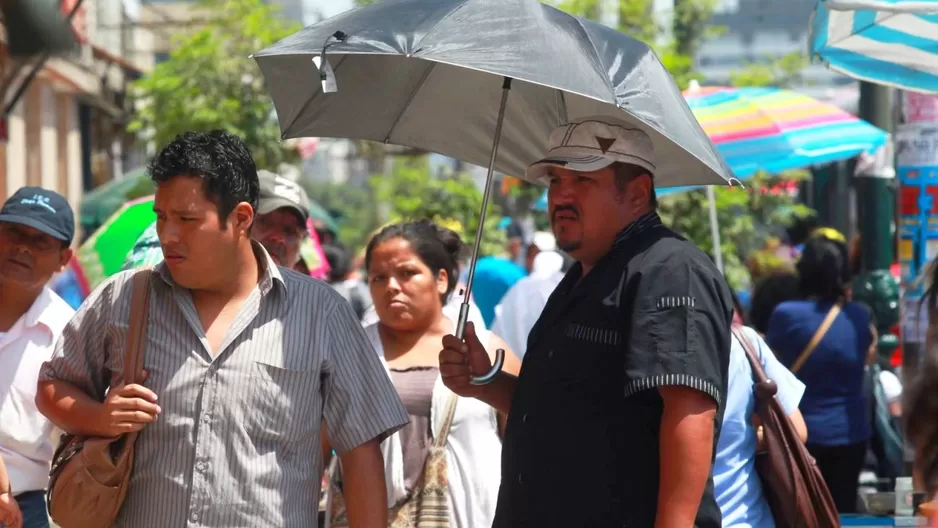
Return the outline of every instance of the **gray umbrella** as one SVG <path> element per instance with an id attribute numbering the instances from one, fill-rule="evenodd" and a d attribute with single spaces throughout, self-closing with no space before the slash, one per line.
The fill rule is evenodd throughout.
<path id="1" fill-rule="evenodd" d="M 340 137 L 362 139 L 421 148 L 489 168 L 489 180 L 482 204 L 487 204 L 494 170 L 522 177 L 526 166 L 544 156 L 552 128 L 588 116 L 642 128 L 652 138 L 657 164 L 655 179 L 657 187 L 727 183 L 732 173 L 691 112 L 674 80 L 647 45 L 600 24 L 579 18 L 533 0 L 386 0 L 338 15 L 300 31 L 255 55 L 275 104 L 283 137 Z M 462 336 L 482 229 L 480 221 L 457 336 Z"/>

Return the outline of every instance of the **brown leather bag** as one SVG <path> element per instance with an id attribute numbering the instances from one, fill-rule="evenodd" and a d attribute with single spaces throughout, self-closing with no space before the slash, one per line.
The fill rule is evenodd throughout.
<path id="1" fill-rule="evenodd" d="M 48 511 L 53 521 L 61 528 L 103 528 L 112 526 L 116 520 L 126 494 L 134 458 L 134 445 L 138 433 L 132 433 L 110 438 L 85 437 L 63 434 L 52 461 L 48 494 Z M 142 269 L 133 276 L 129 326 L 122 377 L 125 384 L 131 384 L 140 381 L 143 368 L 150 287 L 151 269 Z"/>
<path id="2" fill-rule="evenodd" d="M 765 452 L 757 454 L 755 464 L 761 480 L 764 494 L 779 528 L 840 528 L 840 521 L 835 503 L 815 461 L 805 447 L 775 396 L 777 392 L 777 384 L 769 379 L 752 344 L 738 325 L 732 325 L 733 334 L 743 347 L 753 371 L 757 413 L 762 423 Z"/>

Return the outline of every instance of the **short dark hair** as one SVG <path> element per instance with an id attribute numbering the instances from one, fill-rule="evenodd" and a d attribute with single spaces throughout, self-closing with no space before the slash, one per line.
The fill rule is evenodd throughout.
<path id="1" fill-rule="evenodd" d="M 188 132 L 176 136 L 174 140 L 161 149 L 151 161 L 148 168 L 151 179 L 157 185 L 179 176 L 197 176 L 203 180 L 205 197 L 215 204 L 223 225 L 238 203 L 247 202 L 256 212 L 259 198 L 259 184 L 256 165 L 246 144 L 240 137 L 223 130 L 215 130 L 208 132 Z"/>
<path id="2" fill-rule="evenodd" d="M 459 259 L 464 248 L 464 244 L 457 233 L 451 230 L 440 226 L 429 220 L 420 220 L 391 225 L 384 228 L 370 240 L 367 246 L 365 256 L 365 263 L 366 269 L 370 268 L 370 264 L 373 251 L 383 242 L 397 238 L 407 241 L 421 260 L 433 273 L 438 275 L 441 269 L 446 269 L 448 276 L 448 283 L 446 292 L 441 297 L 441 301 L 445 302 L 457 285 L 459 276 Z"/>
<path id="3" fill-rule="evenodd" d="M 768 327 L 771 316 L 777 306 L 782 303 L 800 298 L 799 285 L 799 277 L 794 273 L 778 271 L 770 274 L 760 279 L 755 285 L 750 302 L 749 321 L 751 326 L 760 333 L 764 334 L 768 332 Z"/>
<path id="4" fill-rule="evenodd" d="M 624 191 L 628 182 L 643 175 L 648 175 L 652 182 L 649 198 L 649 205 L 653 210 L 657 209 L 658 203 L 655 189 L 653 183 L 653 176 L 647 169 L 633 164 L 621 162 L 615 162 L 612 166 L 614 170 L 616 187 L 620 191 Z"/>
<path id="5" fill-rule="evenodd" d="M 339 244 L 329 243 L 321 245 L 325 257 L 329 265 L 330 270 L 328 274 L 328 278 L 329 282 L 338 282 L 344 280 L 349 273 L 351 265 L 351 258 L 348 250 Z"/>

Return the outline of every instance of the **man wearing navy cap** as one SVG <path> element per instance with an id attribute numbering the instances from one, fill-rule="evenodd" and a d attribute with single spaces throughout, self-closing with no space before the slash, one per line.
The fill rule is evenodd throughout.
<path id="1" fill-rule="evenodd" d="M 53 426 L 37 409 L 34 402 L 39 370 L 43 363 L 52 357 L 55 342 L 74 313 L 73 309 L 47 286 L 51 277 L 64 269 L 72 256 L 70 245 L 74 236 L 74 215 L 66 199 L 57 193 L 37 187 L 24 187 L 12 195 L 0 209 L 0 344 L 0 458 L 9 475 L 9 487 L 0 490 L 0 519 L 15 519 L 22 515 L 23 528 L 45 528 L 49 527 L 45 501 L 45 490 L 54 447 L 51 441 Z"/>

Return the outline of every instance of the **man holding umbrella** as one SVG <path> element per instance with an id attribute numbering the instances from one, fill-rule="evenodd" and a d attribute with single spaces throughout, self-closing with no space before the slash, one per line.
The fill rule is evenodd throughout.
<path id="1" fill-rule="evenodd" d="M 470 324 L 464 342 L 451 335 L 444 338 L 440 361 L 444 383 L 457 394 L 480 399 L 510 416 L 504 436 L 501 488 L 494 527 L 559 526 L 720 527 L 720 511 L 714 499 L 711 467 L 723 412 L 730 345 L 731 297 L 723 278 L 707 256 L 662 223 L 655 211 L 655 152 L 646 132 L 593 119 L 558 127 L 551 135 L 548 157 L 528 167 L 528 179 L 549 179 L 549 212 L 557 246 L 577 260 L 549 300 L 529 338 L 526 358 L 519 378 L 502 372 L 489 385 L 472 385 L 471 376 L 488 372 L 492 364 Z"/>

